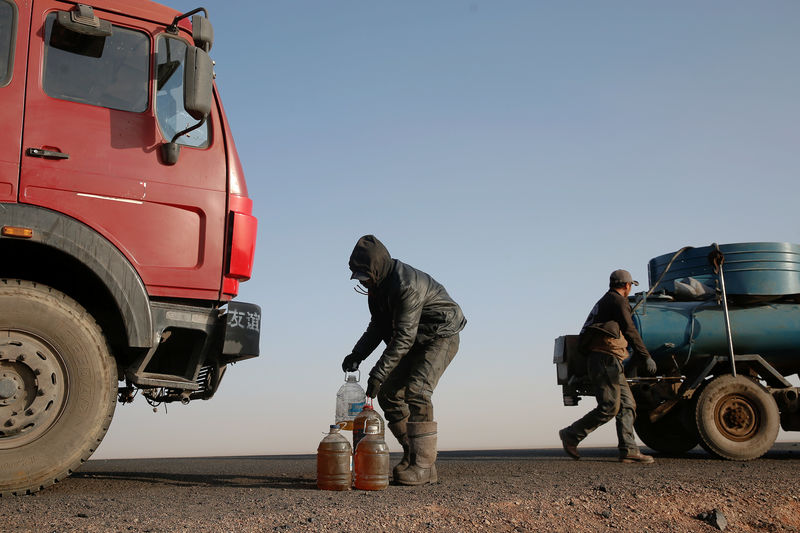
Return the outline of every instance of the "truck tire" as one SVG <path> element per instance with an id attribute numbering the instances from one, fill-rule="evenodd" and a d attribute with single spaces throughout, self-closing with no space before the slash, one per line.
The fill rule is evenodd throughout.
<path id="1" fill-rule="evenodd" d="M 0 279 L 0 496 L 32 493 L 63 479 L 85 462 L 98 446 L 109 427 L 114 411 L 117 387 L 116 366 L 100 329 L 91 316 L 76 302 L 57 290 L 37 283 L 22 280 Z"/>
<path id="2" fill-rule="evenodd" d="M 768 451 L 773 445 L 778 433 L 780 422 L 779 410 L 775 401 L 768 391 L 752 379 L 742 376 L 722 375 L 712 380 L 704 387 L 697 400 L 695 416 L 701 446 L 713 455 L 721 458 L 744 461 L 758 458 Z"/>
<path id="3" fill-rule="evenodd" d="M 696 447 L 699 441 L 699 437 L 694 422 L 694 411 L 686 413 L 693 406 L 685 401 L 676 406 L 665 415 L 654 422 L 650 421 L 648 412 L 642 412 L 638 414 L 634 426 L 637 434 L 645 445 L 656 451 L 668 454 L 682 454 Z"/>

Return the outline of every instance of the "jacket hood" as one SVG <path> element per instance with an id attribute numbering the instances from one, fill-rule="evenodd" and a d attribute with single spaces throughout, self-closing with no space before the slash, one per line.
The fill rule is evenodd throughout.
<path id="1" fill-rule="evenodd" d="M 392 259 L 388 251 L 382 243 L 374 235 L 365 235 L 359 239 L 353 250 L 349 260 L 349 267 L 352 272 L 363 272 L 369 275 L 371 280 L 379 286 L 392 270 Z"/>

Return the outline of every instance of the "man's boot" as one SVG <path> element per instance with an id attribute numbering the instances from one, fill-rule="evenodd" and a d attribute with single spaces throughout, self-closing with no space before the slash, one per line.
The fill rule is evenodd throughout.
<path id="1" fill-rule="evenodd" d="M 619 461 L 623 463 L 644 464 L 649 464 L 654 463 L 654 459 L 652 456 L 641 453 L 638 449 L 633 451 L 622 452 L 619 457 Z"/>
<path id="2" fill-rule="evenodd" d="M 438 479 L 435 464 L 437 456 L 437 422 L 408 422 L 407 425 L 411 459 L 409 466 L 404 470 L 398 473 L 395 479 L 400 485 L 420 485 L 430 483 L 436 483 Z"/>
<path id="3" fill-rule="evenodd" d="M 393 479 L 397 479 L 399 473 L 407 468 L 410 463 L 410 447 L 407 432 L 407 425 L 408 417 L 407 417 L 399 421 L 388 424 L 389 429 L 401 445 L 403 449 L 403 456 L 401 461 L 393 469 Z"/>
<path id="4" fill-rule="evenodd" d="M 571 457 L 576 460 L 580 460 L 580 455 L 577 448 L 579 442 L 576 438 L 570 435 L 569 428 L 566 428 L 559 430 L 558 434 L 563 446 L 564 451 Z"/>

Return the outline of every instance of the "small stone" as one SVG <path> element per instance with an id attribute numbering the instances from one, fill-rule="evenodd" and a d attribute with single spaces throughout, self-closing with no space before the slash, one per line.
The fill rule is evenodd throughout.
<path id="1" fill-rule="evenodd" d="M 697 515 L 696 518 L 705 522 L 706 522 L 720 530 L 723 531 L 727 528 L 728 523 L 726 518 L 724 514 L 720 509 L 714 509 L 709 512 L 702 512 Z"/>
<path id="2" fill-rule="evenodd" d="M 88 518 L 88 515 L 85 513 L 78 513 L 74 516 L 81 518 Z"/>
<path id="3" fill-rule="evenodd" d="M 710 521 L 711 525 L 717 528 L 722 531 L 726 529 L 728 524 L 725 516 L 723 512 L 717 509 L 714 509 L 711 514 Z"/>
<path id="4" fill-rule="evenodd" d="M 611 512 L 607 510 L 605 510 L 600 513 L 604 518 L 610 518 L 611 516 Z"/>

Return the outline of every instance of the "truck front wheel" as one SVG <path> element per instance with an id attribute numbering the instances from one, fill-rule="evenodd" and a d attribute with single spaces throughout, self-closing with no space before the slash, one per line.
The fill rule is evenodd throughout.
<path id="1" fill-rule="evenodd" d="M 694 417 L 692 412 L 690 417 L 688 411 L 693 405 L 684 402 L 677 405 L 665 415 L 654 422 L 649 421 L 649 412 L 642 412 L 638 413 L 634 426 L 637 434 L 645 445 L 659 452 L 670 454 L 681 454 L 687 452 L 697 446 L 699 438 L 694 427 Z"/>
<path id="2" fill-rule="evenodd" d="M 773 445 L 778 433 L 780 420 L 778 407 L 773 397 L 758 383 L 744 376 L 722 375 L 709 382 L 702 390 L 698 399 L 695 414 L 700 443 L 708 452 L 722 458 L 734 460 L 751 460 L 759 457 L 768 451 Z"/>
<path id="3" fill-rule="evenodd" d="M 90 315 L 76 302 L 57 290 L 36 283 L 20 280 L 0 279 L 0 495 L 32 493 L 62 479 L 88 459 L 105 435 L 113 415 L 117 388 L 115 362 L 111 356 L 102 332 Z"/>

